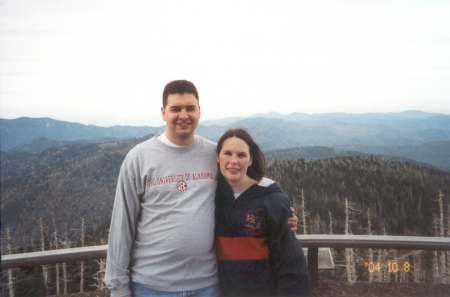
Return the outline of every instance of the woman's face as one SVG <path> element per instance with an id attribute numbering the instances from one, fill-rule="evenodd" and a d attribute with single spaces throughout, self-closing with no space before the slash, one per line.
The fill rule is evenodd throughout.
<path id="1" fill-rule="evenodd" d="M 235 137 L 227 138 L 223 143 L 222 148 L 217 157 L 216 157 L 219 164 L 220 170 L 222 174 L 230 185 L 242 183 L 248 178 L 246 174 L 248 167 L 252 164 L 252 159 L 249 151 L 249 147 L 245 141 L 239 138 Z"/>

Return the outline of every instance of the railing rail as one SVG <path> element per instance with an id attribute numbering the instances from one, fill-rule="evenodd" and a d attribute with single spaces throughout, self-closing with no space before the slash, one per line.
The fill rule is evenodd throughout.
<path id="1" fill-rule="evenodd" d="M 107 252 L 107 245 L 102 245 L 98 246 L 92 246 L 66 249 L 52 250 L 18 254 L 2 255 L 1 269 L 20 268 L 31 266 L 36 266 L 48 264 L 53 264 L 66 262 L 85 261 L 106 258 Z"/>
<path id="2" fill-rule="evenodd" d="M 318 248 L 321 247 L 344 248 L 363 248 L 386 249 L 426 250 L 450 250 L 450 238 L 430 237 L 393 236 L 346 235 L 296 235 L 297 239 L 301 242 L 302 246 L 308 248 L 308 268 L 312 285 L 317 287 L 319 278 L 318 273 L 318 265 L 319 261 L 318 256 Z"/>
<path id="3" fill-rule="evenodd" d="M 450 250 L 450 238 L 440 237 L 423 237 L 401 236 L 351 235 L 317 235 L 296 235 L 303 247 L 321 247 L 344 248 L 368 248 L 397 249 L 420 250 Z"/>
<path id="4" fill-rule="evenodd" d="M 318 247 L 343 248 L 405 249 L 408 250 L 445 250 L 450 251 L 450 238 L 432 237 L 391 236 L 390 236 L 347 235 L 296 235 L 303 247 L 308 248 L 308 266 L 312 285 L 318 285 Z M 85 247 L 18 254 L 2 255 L 1 269 L 5 269 L 68 262 L 93 260 L 107 257 L 107 245 L 100 246 Z"/>

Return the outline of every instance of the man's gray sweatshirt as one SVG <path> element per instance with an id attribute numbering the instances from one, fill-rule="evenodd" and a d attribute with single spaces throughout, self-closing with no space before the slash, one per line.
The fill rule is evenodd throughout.
<path id="1" fill-rule="evenodd" d="M 180 148 L 169 147 L 154 137 L 138 145 L 129 152 L 122 165 L 119 175 L 111 224 L 106 267 L 105 283 L 111 291 L 111 297 L 130 295 L 130 281 L 136 282 L 152 289 L 163 291 L 183 291 L 199 289 L 218 283 L 217 272 L 217 263 L 214 247 L 214 196 L 217 183 L 218 167 L 215 157 L 215 143 L 196 135 L 194 140 L 189 146 Z"/>

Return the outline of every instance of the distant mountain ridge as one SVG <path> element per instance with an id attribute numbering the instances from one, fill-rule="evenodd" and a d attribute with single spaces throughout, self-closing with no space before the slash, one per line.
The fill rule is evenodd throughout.
<path id="1" fill-rule="evenodd" d="M 118 141 L 119 139 L 113 137 L 109 137 L 90 139 L 82 139 L 73 141 L 53 140 L 43 137 L 39 137 L 26 144 L 20 145 L 10 150 L 11 153 L 15 151 L 28 153 L 33 154 L 39 153 L 49 148 L 56 147 L 64 146 L 68 145 L 86 143 L 102 143 L 109 142 Z"/>
<path id="2" fill-rule="evenodd" d="M 332 145 L 338 142 L 342 145 L 360 144 L 369 145 L 388 145 L 422 143 L 432 141 L 450 141 L 450 115 L 412 111 L 397 113 L 371 113 L 355 114 L 339 113 L 311 114 L 295 113 L 284 115 L 273 112 L 265 114 L 257 114 L 248 118 L 236 117 L 200 122 L 197 133 L 212 140 L 217 140 L 226 129 L 238 126 L 242 126 L 250 129 L 252 133 L 260 134 L 276 132 L 285 137 L 297 138 L 298 141 L 285 141 L 277 144 L 277 148 L 320 145 Z M 31 118 L 24 117 L 10 120 L 0 119 L 1 142 L 0 147 L 1 151 L 7 151 L 41 137 L 59 141 L 93 140 L 98 138 L 125 139 L 160 133 L 165 130 L 165 126 L 157 127 L 139 126 L 141 127 L 125 126 L 101 127 L 61 121 L 45 118 Z M 265 130 L 261 129 L 261 125 L 270 126 Z M 313 132 L 316 136 L 307 135 Z M 340 140 L 336 142 L 335 137 Z"/>
<path id="3" fill-rule="evenodd" d="M 424 164 L 430 164 L 450 172 L 450 141 L 444 141 L 442 142 L 429 142 L 421 144 L 412 145 L 410 144 L 390 146 L 366 146 L 362 145 L 350 146 L 341 146 L 340 148 L 344 150 L 356 151 L 372 155 L 399 156 Z"/>
<path id="4" fill-rule="evenodd" d="M 450 115 L 435 113 L 428 113 L 420 111 L 415 111 L 411 110 L 397 113 L 323 113 L 313 114 L 299 113 L 297 112 L 286 115 L 275 112 L 272 112 L 264 114 L 256 114 L 247 118 L 267 118 L 278 119 L 293 122 L 328 122 L 337 123 L 383 125 L 396 125 L 400 127 L 404 127 L 411 124 L 411 122 L 416 123 L 416 128 L 421 127 L 422 129 L 427 128 L 445 128 L 445 124 L 450 124 Z M 227 125 L 234 124 L 244 119 L 243 117 L 234 117 L 215 120 L 208 120 L 201 123 L 204 125 L 218 125 L 222 126 Z"/>
<path id="5" fill-rule="evenodd" d="M 450 172 L 449 162 L 450 142 L 435 142 L 421 145 L 411 145 L 387 147 L 366 146 L 356 147 L 350 147 L 347 149 L 315 146 L 313 147 L 299 147 L 265 151 L 264 153 L 266 162 L 272 162 L 276 160 L 290 160 L 303 159 L 308 162 L 313 160 L 328 159 L 340 157 L 362 156 L 373 156 L 382 159 L 387 159 L 393 161 L 407 163 L 411 163 Z"/>
<path id="6" fill-rule="evenodd" d="M 450 141 L 450 115 L 417 111 L 407 111 L 398 113 L 375 113 L 353 114 L 340 113 L 312 114 L 293 113 L 288 115 L 284 115 L 277 113 L 258 114 L 247 118 L 237 117 L 201 122 L 195 133 L 216 142 L 227 129 L 238 127 L 246 128 L 264 151 L 291 148 L 316 146 L 338 148 L 372 154 L 394 156 L 411 159 L 418 162 L 424 162 L 448 170 L 450 166 L 450 152 L 440 147 L 447 148 Z M 103 127 L 58 121 L 48 118 L 32 119 L 27 117 L 11 120 L 0 119 L 1 139 L 1 151 L 8 151 L 13 150 L 32 153 L 38 153 L 50 147 L 65 145 L 71 143 L 101 142 L 132 138 L 161 133 L 165 130 L 165 126 L 157 127 L 139 127 L 125 126 Z M 422 145 L 418 153 L 414 153 L 414 145 Z M 423 146 L 428 143 L 442 143 L 439 147 L 434 148 L 432 144 Z M 399 148 L 408 145 L 412 148 Z"/>
<path id="7" fill-rule="evenodd" d="M 20 145 L 32 142 L 35 139 L 43 137 L 51 140 L 62 141 L 94 140 L 100 138 L 110 138 L 115 140 L 124 139 L 128 139 L 161 132 L 166 129 L 163 127 L 155 127 L 139 126 L 141 127 L 125 126 L 102 127 L 91 125 L 85 125 L 81 124 L 55 120 L 50 118 L 34 118 L 23 117 L 11 120 L 5 119 L 0 119 L 1 142 L 0 147 L 2 151 L 8 151 Z"/>

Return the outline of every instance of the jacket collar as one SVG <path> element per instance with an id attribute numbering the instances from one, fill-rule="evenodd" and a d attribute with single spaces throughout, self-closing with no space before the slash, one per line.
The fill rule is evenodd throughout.
<path id="1" fill-rule="evenodd" d="M 246 200 L 248 199 L 252 199 L 261 195 L 276 192 L 281 192 L 281 189 L 278 183 L 268 178 L 264 177 L 258 184 L 253 185 L 247 189 L 242 193 L 241 197 Z M 220 175 L 218 184 L 216 194 L 220 194 L 226 197 L 233 197 L 234 201 L 234 195 L 233 191 L 230 186 L 222 175 Z"/>

